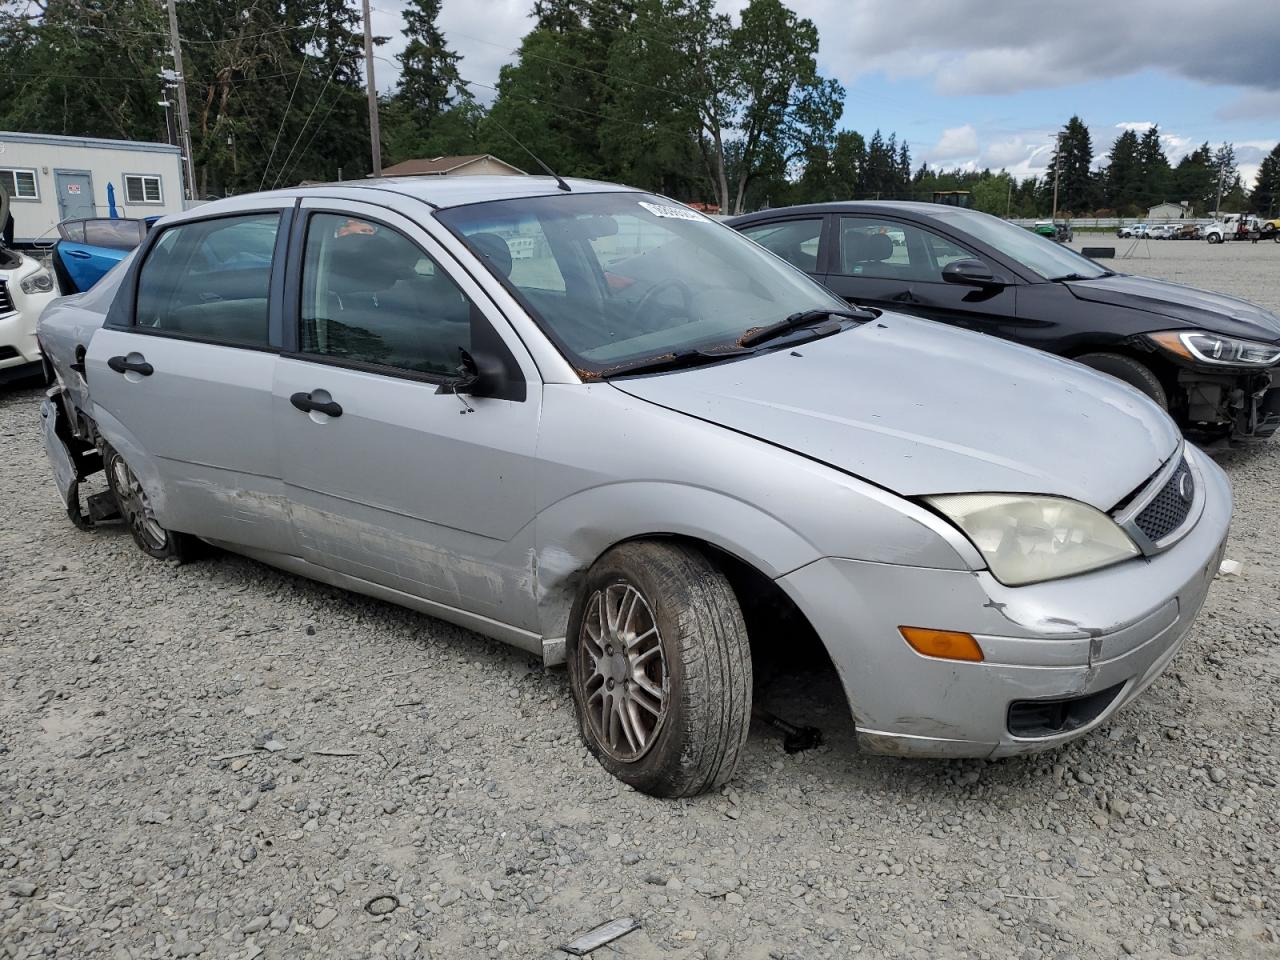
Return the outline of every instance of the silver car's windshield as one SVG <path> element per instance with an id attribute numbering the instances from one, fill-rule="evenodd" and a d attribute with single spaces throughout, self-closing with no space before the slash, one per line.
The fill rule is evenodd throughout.
<path id="1" fill-rule="evenodd" d="M 1093 261 L 1052 240 L 993 216 L 973 211 L 946 210 L 931 214 L 934 218 L 969 234 L 1031 270 L 1043 279 L 1078 278 L 1090 279 L 1107 275 L 1111 273 Z"/>
<path id="2" fill-rule="evenodd" d="M 731 346 L 747 331 L 769 325 L 801 311 L 846 309 L 846 304 L 795 268 L 730 229 L 670 200 L 642 193 L 612 192 L 547 196 L 481 203 L 439 211 L 436 216 L 457 233 L 518 298 L 578 369 L 598 373 L 623 364 L 682 351 Z"/>

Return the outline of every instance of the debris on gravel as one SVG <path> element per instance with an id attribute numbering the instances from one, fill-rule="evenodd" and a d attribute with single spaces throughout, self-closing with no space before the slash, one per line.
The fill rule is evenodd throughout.
<path id="1" fill-rule="evenodd" d="M 778 734 L 757 720 L 735 777 L 720 794 L 665 802 L 629 791 L 593 761 L 577 734 L 566 676 L 520 653 L 441 622 L 216 552 L 183 567 L 147 559 L 123 529 L 78 532 L 62 512 L 38 436 L 39 389 L 0 390 L 0 726 L 0 958 L 176 958 L 555 958 L 564 941 L 613 917 L 634 917 L 641 927 L 595 955 L 690 960 L 842 957 L 897 958 L 1263 958 L 1280 952 L 1280 441 L 1223 455 L 1237 501 L 1228 554 L 1243 568 L 1217 580 L 1188 642 L 1168 672 L 1108 726 L 1050 754 L 1000 761 L 911 762 L 860 755 L 835 676 L 817 671 L 778 679 L 761 707 L 824 733 L 821 747 L 788 755 Z M 1152 242 L 1152 256 L 1110 265 L 1236 293 L 1280 310 L 1274 245 L 1220 245 Z"/>

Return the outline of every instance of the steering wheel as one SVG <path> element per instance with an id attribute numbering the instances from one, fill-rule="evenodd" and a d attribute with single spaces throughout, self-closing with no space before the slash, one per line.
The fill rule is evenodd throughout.
<path id="1" fill-rule="evenodd" d="M 680 293 L 685 317 L 693 320 L 693 292 L 687 283 L 680 279 L 672 277 L 658 281 L 645 292 L 636 303 L 633 309 L 632 316 L 633 321 L 637 320 L 643 316 L 652 304 L 657 302 L 658 297 L 667 290 L 674 289 Z"/>

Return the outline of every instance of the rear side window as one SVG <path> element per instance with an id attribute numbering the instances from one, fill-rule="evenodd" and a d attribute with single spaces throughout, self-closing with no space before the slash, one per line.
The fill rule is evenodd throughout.
<path id="1" fill-rule="evenodd" d="M 313 214 L 308 223 L 303 267 L 300 342 L 303 353 L 437 376 L 455 375 L 460 361 L 460 349 L 471 349 L 471 303 L 458 286 L 433 259 L 407 237 L 383 224 L 338 214 Z"/>
<path id="2" fill-rule="evenodd" d="M 165 229 L 150 250 L 139 274 L 135 325 L 201 339 L 261 347 L 268 345 L 268 302 L 273 256 L 280 218 L 278 212 L 220 218 L 183 224 Z"/>
<path id="3" fill-rule="evenodd" d="M 137 246 L 142 238 L 143 232 L 140 221 L 119 219 L 98 219 L 84 221 L 83 226 L 84 235 L 83 242 L 89 245 L 118 250 L 130 250 Z"/>
<path id="4" fill-rule="evenodd" d="M 740 232 L 794 265 L 809 273 L 817 273 L 819 244 L 823 222 L 822 217 L 809 219 L 793 220 L 748 226 Z"/>

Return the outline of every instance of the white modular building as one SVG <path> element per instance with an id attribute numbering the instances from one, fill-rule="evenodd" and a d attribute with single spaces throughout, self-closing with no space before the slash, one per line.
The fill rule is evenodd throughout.
<path id="1" fill-rule="evenodd" d="M 64 220 L 109 216 L 112 198 L 118 217 L 143 218 L 181 212 L 184 206 L 180 148 L 167 144 L 0 131 L 0 183 L 10 195 L 16 245 L 56 238 L 56 225 Z"/>

